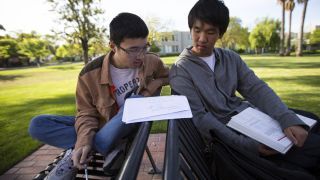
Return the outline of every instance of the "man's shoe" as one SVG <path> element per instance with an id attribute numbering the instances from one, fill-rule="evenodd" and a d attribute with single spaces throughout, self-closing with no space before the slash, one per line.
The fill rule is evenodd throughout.
<path id="1" fill-rule="evenodd" d="M 73 165 L 72 158 L 72 149 L 68 149 L 70 150 L 67 150 L 64 156 L 57 164 L 49 173 L 45 179 L 46 180 L 70 180 L 75 179 L 77 172 L 77 167 L 76 169 Z"/>

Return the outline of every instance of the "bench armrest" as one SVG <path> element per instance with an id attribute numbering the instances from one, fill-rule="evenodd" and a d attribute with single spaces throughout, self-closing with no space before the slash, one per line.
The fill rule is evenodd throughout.
<path id="1" fill-rule="evenodd" d="M 128 154 L 123 166 L 122 167 L 120 171 L 117 179 L 122 180 L 135 180 L 137 176 L 140 166 L 142 158 L 143 157 L 145 148 L 146 148 L 148 139 L 152 124 L 152 122 L 143 122 L 140 126 L 131 146 Z"/>

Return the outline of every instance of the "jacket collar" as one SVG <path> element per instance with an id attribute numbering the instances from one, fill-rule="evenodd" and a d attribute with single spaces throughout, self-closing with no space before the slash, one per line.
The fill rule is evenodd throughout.
<path id="1" fill-rule="evenodd" d="M 180 57 L 187 57 L 185 56 L 189 57 L 187 56 L 191 57 L 190 56 L 194 58 L 188 58 L 194 61 L 196 61 L 200 59 L 200 57 L 193 55 L 191 50 L 192 48 L 192 46 L 187 47 L 181 54 Z M 215 48 L 214 47 L 213 52 L 215 56 L 216 61 L 220 61 L 220 59 L 219 48 Z"/>
<path id="2" fill-rule="evenodd" d="M 110 51 L 104 58 L 101 71 L 100 84 L 106 84 L 113 85 L 110 72 L 110 62 L 111 58 L 113 55 L 114 54 L 113 51 Z"/>

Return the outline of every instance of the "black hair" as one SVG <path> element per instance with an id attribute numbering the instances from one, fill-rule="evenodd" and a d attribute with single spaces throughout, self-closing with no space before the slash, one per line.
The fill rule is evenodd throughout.
<path id="1" fill-rule="evenodd" d="M 109 25 L 110 31 L 110 40 L 114 42 L 118 47 L 122 41 L 126 38 L 145 38 L 148 36 L 149 32 L 147 26 L 143 20 L 138 16 L 134 14 L 130 13 L 121 13 L 114 17 L 113 19 L 110 23 Z"/>
<path id="2" fill-rule="evenodd" d="M 188 18 L 188 23 L 190 30 L 191 30 L 196 20 L 210 24 L 218 27 L 220 32 L 220 36 L 221 38 L 226 31 L 229 23 L 229 11 L 227 7 L 225 5 L 223 1 L 219 0 L 199 0 L 192 8 L 189 13 Z"/>

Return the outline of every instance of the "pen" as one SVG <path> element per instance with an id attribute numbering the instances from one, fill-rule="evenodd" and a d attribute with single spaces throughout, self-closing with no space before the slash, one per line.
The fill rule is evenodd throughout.
<path id="1" fill-rule="evenodd" d="M 278 141 L 279 141 L 286 137 L 286 135 L 283 136 L 278 139 Z"/>
<path id="2" fill-rule="evenodd" d="M 85 166 L 85 170 L 84 168 L 85 174 L 85 179 L 88 180 L 88 175 L 87 164 L 83 165 Z"/>

